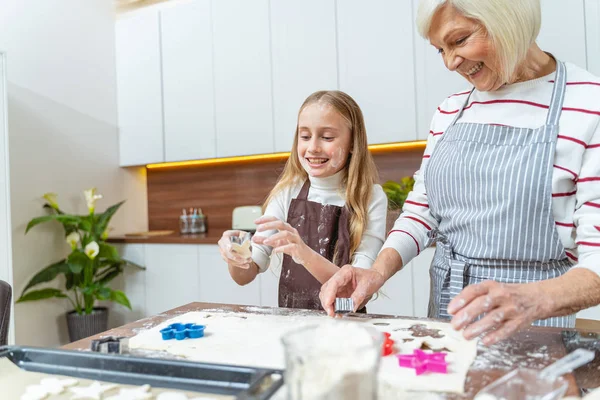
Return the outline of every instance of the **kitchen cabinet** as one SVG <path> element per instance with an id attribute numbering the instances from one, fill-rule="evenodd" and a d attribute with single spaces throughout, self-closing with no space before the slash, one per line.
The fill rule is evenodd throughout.
<path id="1" fill-rule="evenodd" d="M 211 6 L 210 0 L 195 0 L 195 1 L 164 9 L 160 11 L 162 62 L 162 76 L 164 109 L 165 161 L 176 161 L 216 157 L 216 142 L 213 63 L 212 52 Z"/>
<path id="2" fill-rule="evenodd" d="M 369 144 L 417 140 L 415 118 L 415 94 L 413 54 L 414 23 L 411 13 L 412 9 L 410 1 L 382 0 L 370 0 L 367 7 L 362 0 L 345 0 L 337 2 L 338 50 L 340 89 L 351 95 L 362 109 L 365 119 Z"/>
<path id="3" fill-rule="evenodd" d="M 146 305 L 146 311 L 150 316 L 194 301 L 199 301 L 200 286 L 199 256 L 197 246 L 164 244 L 145 245 Z"/>
<path id="4" fill-rule="evenodd" d="M 274 152 L 271 60 L 269 10 L 269 0 L 212 0 L 213 41 L 214 49 L 215 106 L 217 140 L 217 157 L 223 157 Z"/>
<path id="5" fill-rule="evenodd" d="M 117 20 L 115 27 L 117 87 L 117 92 L 119 123 L 119 157 L 121 166 L 137 165 L 164 161 L 161 58 L 160 49 L 160 32 L 158 11 L 152 10 L 145 10 L 132 16 Z"/>
<path id="6" fill-rule="evenodd" d="M 295 0 L 291 1 L 270 1 L 271 43 L 272 51 L 274 138 L 275 152 L 291 151 L 299 109 L 306 97 L 317 90 L 337 89 L 336 21 L 334 0 Z"/>
<path id="7" fill-rule="evenodd" d="M 542 16 L 542 24 L 537 42 L 541 49 L 551 53 L 560 60 L 572 63 L 582 68 L 586 68 L 587 63 L 586 50 L 586 30 L 584 0 L 573 0 L 569 1 L 569 5 L 565 7 L 565 2 L 560 0 L 545 0 L 541 2 Z"/>
<path id="8" fill-rule="evenodd" d="M 348 92 L 359 104 L 364 112 L 370 144 L 427 139 L 431 119 L 438 105 L 450 94 L 470 89 L 468 82 L 455 72 L 448 71 L 436 50 L 416 32 L 415 20 L 418 1 L 375 0 L 366 4 L 359 0 L 291 0 L 286 2 L 262 0 L 194 0 L 161 7 L 150 7 L 119 18 L 116 24 L 116 45 L 120 148 L 120 165 L 125 166 L 156 162 L 256 154 L 290 150 L 300 105 L 308 94 L 321 89 L 338 89 Z M 600 0 L 573 0 L 567 7 L 562 0 L 543 0 L 542 4 L 543 22 L 538 40 L 541 47 L 561 59 L 586 68 L 600 76 Z"/>
<path id="9" fill-rule="evenodd" d="M 585 0 L 585 20 L 587 52 L 587 67 L 590 72 L 597 76 L 600 76 L 600 0 Z"/>
<path id="10" fill-rule="evenodd" d="M 228 267 L 221 257 L 217 245 L 197 245 L 199 264 L 198 263 L 199 285 L 199 289 L 196 301 L 231 304 L 254 305 L 260 305 L 260 280 L 256 280 L 245 286 L 240 286 L 233 281 L 228 271 Z"/>

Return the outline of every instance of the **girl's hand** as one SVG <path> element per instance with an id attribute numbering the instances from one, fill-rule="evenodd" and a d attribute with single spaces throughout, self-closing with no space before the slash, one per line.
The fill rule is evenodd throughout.
<path id="1" fill-rule="evenodd" d="M 234 251 L 232 247 L 232 243 L 230 237 L 235 236 L 242 238 L 247 234 L 247 232 L 236 230 L 230 230 L 224 232 L 221 238 L 218 242 L 220 253 L 223 259 L 227 264 L 231 266 L 245 269 L 249 269 L 253 261 L 251 257 L 245 258 L 239 254 Z"/>
<path id="2" fill-rule="evenodd" d="M 314 252 L 300 237 L 297 230 L 289 224 L 274 217 L 268 216 L 264 216 L 254 221 L 257 226 L 257 232 L 262 232 L 272 230 L 280 231 L 268 237 L 256 235 L 253 237 L 252 241 L 258 244 L 262 244 L 273 247 L 273 253 L 282 253 L 287 254 L 292 257 L 293 261 L 302 265 L 306 265 Z"/>

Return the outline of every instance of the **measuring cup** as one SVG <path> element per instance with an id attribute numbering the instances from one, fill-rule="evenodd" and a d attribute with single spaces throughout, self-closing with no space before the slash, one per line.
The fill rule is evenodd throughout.
<path id="1" fill-rule="evenodd" d="M 383 338 L 382 333 L 372 328 L 356 322 L 346 322 L 332 319 L 326 323 L 308 326 L 282 336 L 285 353 L 285 384 L 287 391 L 287 400 L 375 400 L 377 396 L 377 375 L 380 363 Z"/>
<path id="2" fill-rule="evenodd" d="M 475 400 L 548 400 L 561 399 L 568 388 L 568 382 L 561 376 L 593 360 L 595 356 L 595 352 L 585 349 L 578 349 L 552 364 L 541 371 L 523 368 L 519 368 L 510 372 L 483 389 L 475 396 Z"/>

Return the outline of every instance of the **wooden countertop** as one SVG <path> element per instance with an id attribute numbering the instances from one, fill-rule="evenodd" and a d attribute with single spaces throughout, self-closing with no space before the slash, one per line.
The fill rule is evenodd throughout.
<path id="1" fill-rule="evenodd" d="M 212 244 L 216 245 L 219 239 L 221 238 L 223 231 L 209 231 L 209 232 L 201 234 L 180 235 L 179 233 L 174 233 L 169 235 L 153 236 L 129 236 L 125 235 L 108 237 L 107 242 L 112 243 L 132 243 L 167 244 Z"/>
<path id="2" fill-rule="evenodd" d="M 506 341 L 487 348 L 480 345 L 478 355 L 472 365 L 465 382 L 466 391 L 465 395 L 448 395 L 446 399 L 472 399 L 479 390 L 505 374 L 509 370 L 518 367 L 540 369 L 552 363 L 566 354 L 566 349 L 563 343 L 561 333 L 565 329 L 553 328 L 541 328 L 533 327 L 519 333 Z M 242 306 L 195 302 L 119 327 L 86 339 L 71 343 L 62 348 L 72 350 L 89 350 L 92 340 L 110 335 L 130 337 L 135 335 L 137 329 L 148 329 L 157 325 L 166 320 L 191 311 L 199 311 L 207 309 L 253 313 L 262 313 L 268 312 L 277 315 L 288 315 L 293 311 L 289 309 L 264 307 L 248 307 Z M 593 365 L 589 364 L 584 377 L 577 377 L 577 381 L 591 382 L 596 386 L 600 386 L 600 360 L 595 360 Z M 569 383 L 569 389 L 566 395 L 579 396 L 579 389 L 574 375 L 570 374 L 565 377 Z M 419 320 L 414 318 L 366 314 L 353 316 L 357 318 L 401 318 Z M 310 314 L 319 315 L 324 313 L 317 311 L 306 311 Z M 579 330 L 582 334 L 587 333 Z"/>

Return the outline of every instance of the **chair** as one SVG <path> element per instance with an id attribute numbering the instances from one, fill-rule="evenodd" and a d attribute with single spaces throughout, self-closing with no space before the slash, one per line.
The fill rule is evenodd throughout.
<path id="1" fill-rule="evenodd" d="M 10 322 L 11 304 L 12 292 L 12 288 L 7 282 L 0 280 L 0 346 L 7 344 L 7 339 Z"/>

